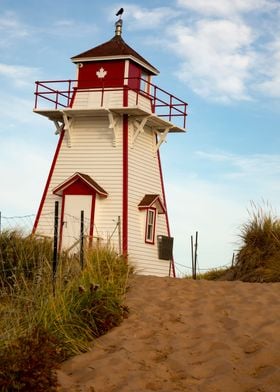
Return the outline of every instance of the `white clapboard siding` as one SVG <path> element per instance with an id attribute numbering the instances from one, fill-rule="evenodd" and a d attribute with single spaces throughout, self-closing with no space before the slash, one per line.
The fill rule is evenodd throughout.
<path id="1" fill-rule="evenodd" d="M 53 215 L 55 199 L 61 202 L 61 197 L 52 194 L 53 189 L 76 172 L 84 173 L 90 176 L 101 186 L 107 191 L 109 195 L 107 199 L 101 198 L 98 195 L 96 199 L 94 236 L 98 230 L 105 238 L 112 233 L 115 227 L 117 217 L 122 215 L 122 133 L 117 134 L 116 145 L 113 145 L 113 134 L 112 130 L 108 128 L 108 118 L 106 117 L 86 117 L 76 118 L 72 124 L 71 137 L 71 148 L 67 144 L 67 136 L 64 137 L 50 183 L 45 201 L 37 229 L 37 233 L 51 236 L 53 233 L 53 223 L 50 219 Z"/>
<path id="2" fill-rule="evenodd" d="M 106 88 L 103 92 L 103 95 L 101 91 L 96 91 L 80 90 L 76 92 L 75 99 L 72 108 L 75 109 L 86 109 L 103 107 L 104 108 L 123 108 L 123 89 L 106 90 Z M 143 110 L 150 113 L 152 112 L 151 105 L 151 99 L 142 94 L 136 94 L 136 92 L 129 90 L 128 93 L 128 107 L 138 107 Z"/>
<path id="3" fill-rule="evenodd" d="M 142 94 L 138 94 L 135 92 L 130 90 L 128 94 L 128 107 L 134 107 L 136 106 L 145 111 L 150 113 L 152 112 L 151 103 L 151 99 L 146 96 Z"/>
<path id="4" fill-rule="evenodd" d="M 158 159 L 154 149 L 155 136 L 153 132 L 147 128 L 144 133 L 139 134 L 133 146 L 130 143 L 129 150 L 129 177 L 128 181 L 129 187 L 129 207 L 128 214 L 129 218 L 128 227 L 128 240 L 129 248 L 128 252 L 131 263 L 135 266 L 136 271 L 142 274 L 146 274 L 162 276 L 167 276 L 169 273 L 169 261 L 158 259 L 157 235 L 167 235 L 167 229 L 166 218 L 164 214 L 157 214 L 156 232 L 155 235 L 155 244 L 149 244 L 145 243 L 145 233 L 146 211 L 139 211 L 138 206 L 145 194 L 159 194 L 163 200 Z M 132 126 L 129 132 L 133 132 Z"/>

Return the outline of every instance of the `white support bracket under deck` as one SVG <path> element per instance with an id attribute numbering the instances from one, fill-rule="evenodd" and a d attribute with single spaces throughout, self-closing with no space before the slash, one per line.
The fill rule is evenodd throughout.
<path id="1" fill-rule="evenodd" d="M 157 138 L 157 143 L 155 145 L 155 152 L 157 152 L 158 151 L 160 147 L 163 142 L 166 142 L 166 138 L 169 131 L 170 131 L 171 127 L 167 127 L 169 128 L 165 128 L 163 132 L 159 132 L 158 130 L 154 130 L 155 134 L 156 133 L 158 140 Z"/>
<path id="2" fill-rule="evenodd" d="M 132 124 L 133 126 L 134 131 L 132 139 L 131 146 L 133 148 L 136 141 L 140 133 L 144 133 L 144 126 L 145 126 L 147 121 L 150 116 L 150 115 L 142 117 L 141 118 L 139 122 L 139 119 L 135 119 Z"/>
<path id="3" fill-rule="evenodd" d="M 71 145 L 71 136 L 72 126 L 73 118 L 69 117 L 63 112 L 62 111 L 64 123 L 64 129 L 67 133 L 67 145 L 70 149 Z"/>
<path id="4" fill-rule="evenodd" d="M 56 128 L 55 135 L 57 135 L 61 133 L 64 127 L 64 122 L 63 122 L 56 120 L 52 120 Z"/>
<path id="5" fill-rule="evenodd" d="M 121 117 L 119 114 L 114 113 L 109 110 L 108 110 L 109 128 L 110 129 L 112 129 L 113 133 L 113 146 L 116 147 L 117 131 L 118 133 Z"/>

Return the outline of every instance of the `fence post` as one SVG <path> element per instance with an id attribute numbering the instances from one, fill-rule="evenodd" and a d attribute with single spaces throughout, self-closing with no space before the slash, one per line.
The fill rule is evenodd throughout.
<path id="1" fill-rule="evenodd" d="M 58 260 L 58 220 L 59 206 L 59 202 L 57 201 L 55 201 L 55 205 L 54 222 L 54 232 L 53 251 L 53 271 L 52 269 L 53 275 L 52 279 L 53 287 L 53 294 L 55 294 L 55 280 L 57 268 Z"/>
<path id="2" fill-rule="evenodd" d="M 235 259 L 235 254 L 234 252 L 232 256 L 231 266 L 233 269 L 234 265 Z M 1 233 L 1 228 L 0 231 Z"/>
<path id="3" fill-rule="evenodd" d="M 198 231 L 196 231 L 195 249 L 194 264 L 194 272 L 195 270 L 194 278 L 196 281 L 196 277 L 197 263 L 197 256 L 198 240 Z"/>
<path id="4" fill-rule="evenodd" d="M 193 245 L 193 236 L 191 236 L 191 248 L 192 266 L 192 277 L 195 281 L 196 279 L 197 261 L 197 257 L 198 239 L 198 232 L 196 231 L 195 245 L 194 243 Z"/>
<path id="5" fill-rule="evenodd" d="M 192 266 L 192 277 L 194 280 L 194 256 L 193 241 L 193 237 L 191 234 L 191 250 Z"/>
<path id="6" fill-rule="evenodd" d="M 81 269 L 85 268 L 84 267 L 84 212 L 82 209 L 81 213 L 80 230 L 80 261 Z"/>
<path id="7" fill-rule="evenodd" d="M 121 218 L 122 217 L 118 216 L 118 236 L 119 250 L 119 254 L 120 256 L 122 252 L 121 241 Z"/>

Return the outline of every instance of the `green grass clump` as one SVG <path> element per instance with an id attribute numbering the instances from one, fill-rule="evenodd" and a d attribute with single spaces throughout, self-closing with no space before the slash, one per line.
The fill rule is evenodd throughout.
<path id="1" fill-rule="evenodd" d="M 242 226 L 240 236 L 242 241 L 242 245 L 237 255 L 234 270 L 234 279 L 239 279 L 244 281 L 259 282 L 276 282 L 280 281 L 280 220 L 273 215 L 271 211 L 266 211 L 260 208 L 254 208 L 253 212 L 250 217 L 249 221 Z"/>
<path id="2" fill-rule="evenodd" d="M 54 283 L 52 278 L 51 253 L 52 245 L 50 241 L 28 237 L 24 237 L 19 233 L 4 233 L 4 239 L 0 237 L 0 250 L 2 269 L 0 276 L 0 390 L 4 392 L 13 391 L 25 391 L 25 378 L 24 367 L 28 359 L 28 353 L 32 369 L 27 370 L 30 384 L 38 372 L 44 373 L 44 381 L 55 384 L 55 380 L 48 376 L 45 370 L 44 363 L 48 363 L 50 367 L 55 368 L 58 360 L 63 360 L 70 356 L 87 350 L 91 341 L 120 323 L 128 311 L 122 304 L 127 285 L 127 281 L 130 271 L 126 260 L 118 255 L 112 250 L 105 248 L 92 249 L 85 252 L 84 268 L 82 270 L 75 255 L 71 257 L 62 254 Z M 34 352 L 40 352 L 41 348 L 51 355 L 34 356 Z M 12 380 L 17 380 L 18 389 L 13 389 Z M 26 255 L 26 243 L 28 245 L 30 260 Z M 9 353 L 9 361 L 1 361 Z M 12 260 L 18 268 L 9 269 L 12 265 Z M 29 347 L 27 351 L 22 349 L 25 345 Z M 51 390 L 49 385 L 43 390 Z M 43 381 L 38 381 L 39 387 Z M 45 340 L 40 339 L 44 334 Z M 33 241 L 34 247 L 29 244 Z M 42 390 L 34 388 L 29 390 Z M 54 355 L 59 352 L 59 356 Z"/>
<path id="3" fill-rule="evenodd" d="M 33 278 L 35 273 L 40 273 L 40 269 L 45 265 L 46 261 L 50 261 L 52 256 L 52 242 L 46 238 L 37 238 L 33 236 L 25 236 L 19 231 L 15 230 L 11 231 L 5 230 L 0 234 L 0 284 L 7 286 L 14 285 L 19 275 L 21 275 L 27 278 Z"/>

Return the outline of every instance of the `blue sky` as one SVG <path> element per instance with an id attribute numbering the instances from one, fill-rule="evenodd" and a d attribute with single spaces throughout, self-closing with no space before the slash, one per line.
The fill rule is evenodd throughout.
<path id="1" fill-rule="evenodd" d="M 199 231 L 198 259 L 200 268 L 209 268 L 230 263 L 233 251 L 239 247 L 240 225 L 248 219 L 248 210 L 252 201 L 258 204 L 269 203 L 275 212 L 279 212 L 280 174 L 280 1 L 269 0 L 174 0 L 171 7 L 168 1 L 115 2 L 107 1 L 103 3 L 92 0 L 66 1 L 36 0 L 0 0 L 0 116 L 0 182 L 0 210 L 4 216 L 23 215 L 36 212 L 49 169 L 57 140 L 52 123 L 32 112 L 34 104 L 34 80 L 75 79 L 75 67 L 69 58 L 106 41 L 114 35 L 115 13 L 121 6 L 125 8 L 123 34 L 124 40 L 160 70 L 160 75 L 154 78 L 154 83 L 189 103 L 188 131 L 185 135 L 171 134 L 161 149 L 171 227 L 175 240 L 175 257 L 180 271 L 185 272 L 190 265 L 190 236 Z"/>

